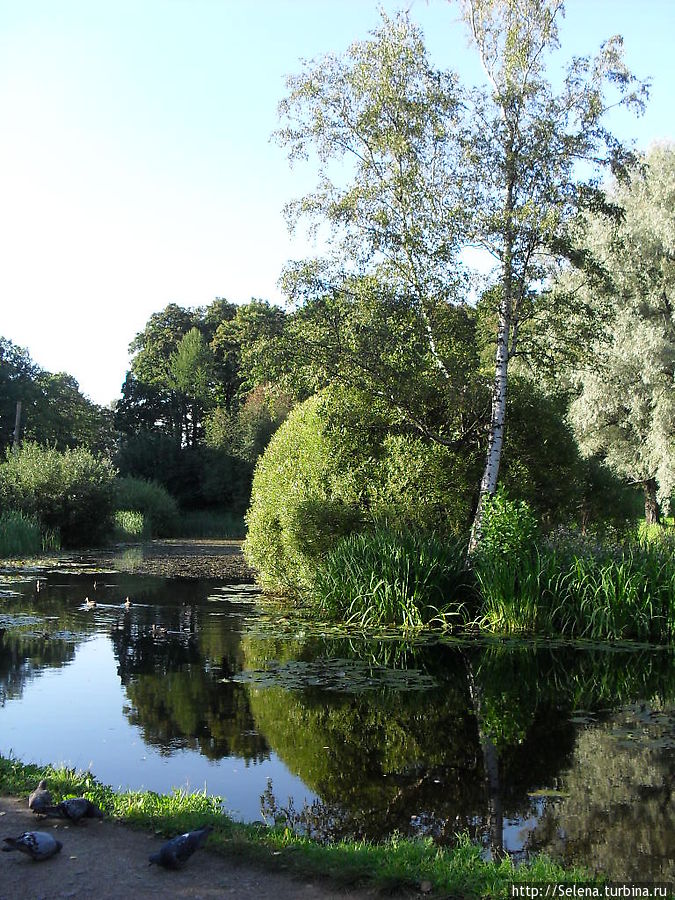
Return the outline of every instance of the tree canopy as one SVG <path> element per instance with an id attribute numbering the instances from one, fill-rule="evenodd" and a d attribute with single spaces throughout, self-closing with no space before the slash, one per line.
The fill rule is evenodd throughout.
<path id="1" fill-rule="evenodd" d="M 368 41 L 354 43 L 343 56 L 330 55 L 305 65 L 304 73 L 289 79 L 289 94 L 279 107 L 284 123 L 277 136 L 294 160 L 305 157 L 317 165 L 317 189 L 287 207 L 292 225 L 303 219 L 326 241 L 322 257 L 289 264 L 282 281 L 291 301 L 300 307 L 292 353 L 305 379 L 312 372 L 317 385 L 333 378 L 367 392 L 432 441 L 458 446 L 480 438 L 488 452 L 479 497 L 495 492 L 505 433 L 508 362 L 518 351 L 519 330 L 530 314 L 551 260 L 574 252 L 570 228 L 581 208 L 604 203 L 596 178 L 603 166 L 623 170 L 631 157 L 602 124 L 605 111 L 617 104 L 640 110 L 647 90 L 623 65 L 620 37 L 607 41 L 596 58 L 577 58 L 568 66 L 561 89 L 555 92 L 546 74 L 547 55 L 558 47 L 557 20 L 563 9 L 561 0 L 466 0 L 461 7 L 490 84 L 489 89 L 463 86 L 455 74 L 434 68 L 428 60 L 420 30 L 403 14 L 384 20 Z M 468 340 L 460 311 L 470 305 L 471 295 L 460 259 L 461 250 L 472 243 L 490 252 L 496 261 L 497 324 L 494 331 L 491 411 L 486 415 L 473 338 Z M 474 523 L 474 542 L 480 538 L 480 499 Z M 580 178 L 580 160 L 591 170 L 588 178 Z"/>
<path id="2" fill-rule="evenodd" d="M 618 223 L 596 215 L 588 217 L 582 237 L 606 269 L 606 279 L 590 282 L 580 274 L 569 273 L 561 281 L 562 290 L 580 292 L 604 327 L 570 375 L 578 393 L 569 412 L 583 451 L 602 455 L 608 466 L 623 478 L 644 487 L 647 522 L 658 521 L 658 503 L 667 504 L 675 488 L 675 147 L 667 145 L 655 147 L 629 171 L 629 176 L 612 184 L 608 198 L 623 211 Z"/>

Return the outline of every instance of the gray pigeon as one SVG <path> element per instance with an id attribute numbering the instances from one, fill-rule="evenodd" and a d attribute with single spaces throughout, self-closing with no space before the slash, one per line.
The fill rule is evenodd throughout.
<path id="1" fill-rule="evenodd" d="M 19 837 L 15 838 L 8 837 L 4 838 L 4 842 L 7 846 L 2 847 L 3 852 L 10 852 L 16 850 L 28 855 L 34 860 L 45 860 L 53 856 L 59 852 L 63 846 L 61 842 L 57 840 L 49 833 L 37 831 L 23 832 Z"/>
<path id="2" fill-rule="evenodd" d="M 52 797 L 47 787 L 47 782 L 43 779 L 39 781 L 37 788 L 29 795 L 28 803 L 28 807 L 36 814 L 44 813 L 46 808 L 52 804 Z"/>
<path id="3" fill-rule="evenodd" d="M 151 864 L 155 863 L 169 869 L 179 869 L 189 858 L 205 841 L 207 837 L 214 828 L 210 824 L 204 827 L 175 837 L 163 845 L 157 853 L 152 854 L 149 858 Z"/>
<path id="4" fill-rule="evenodd" d="M 103 818 L 103 813 L 93 802 L 83 797 L 71 798 L 62 801 L 55 805 L 45 807 L 43 813 L 48 816 L 55 816 L 67 819 L 76 823 L 85 818 Z"/>

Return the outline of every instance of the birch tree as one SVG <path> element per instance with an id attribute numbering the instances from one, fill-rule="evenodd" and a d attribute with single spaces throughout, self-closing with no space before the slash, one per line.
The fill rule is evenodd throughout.
<path id="1" fill-rule="evenodd" d="M 509 361 L 517 354 L 520 327 L 531 312 L 536 290 L 547 276 L 547 263 L 571 250 L 570 226 L 582 206 L 603 201 L 596 180 L 603 167 L 622 168 L 630 157 L 604 126 L 604 117 L 610 106 L 623 105 L 641 111 L 647 87 L 637 82 L 623 63 L 621 37 L 610 38 L 595 58 L 574 58 L 566 71 L 561 89 L 555 92 L 546 73 L 547 56 L 558 47 L 558 20 L 563 13 L 563 0 L 462 0 L 461 7 L 473 42 L 479 53 L 491 89 L 471 91 L 469 126 L 463 135 L 467 164 L 474 174 L 464 182 L 472 190 L 466 201 L 475 216 L 466 238 L 489 251 L 498 263 L 499 302 L 488 448 L 470 546 L 471 552 L 480 541 L 483 501 L 496 491 L 504 436 Z M 590 174 L 581 181 L 579 163 L 584 162 Z"/>
<path id="2" fill-rule="evenodd" d="M 456 343 L 447 328 L 457 321 L 446 310 L 467 303 L 469 295 L 459 258 L 468 243 L 486 249 L 497 260 L 499 301 L 489 426 L 481 432 L 488 449 L 469 549 L 480 541 L 483 500 L 496 490 L 504 437 L 509 361 L 517 354 L 520 327 L 533 308 L 549 262 L 572 249 L 568 229 L 582 205 L 601 202 L 596 173 L 604 167 L 622 168 L 628 156 L 602 123 L 611 105 L 643 106 L 645 87 L 634 80 L 622 61 L 620 37 L 608 41 L 595 59 L 574 58 L 557 93 L 546 78 L 547 55 L 558 48 L 557 20 L 562 13 L 562 0 L 461 0 L 461 8 L 488 78 L 490 89 L 464 87 L 455 74 L 432 67 L 419 30 L 405 15 L 387 19 L 368 41 L 355 43 L 343 57 L 331 55 L 305 65 L 303 73 L 289 80 L 290 95 L 279 105 L 284 124 L 277 136 L 293 160 L 309 158 L 318 166 L 317 188 L 287 209 L 291 224 L 307 220 L 326 244 L 322 257 L 288 265 L 283 282 L 291 301 L 302 307 L 309 322 L 315 309 L 322 312 L 312 351 L 317 363 L 330 358 L 327 374 L 366 388 L 429 439 L 458 447 L 478 434 L 476 412 L 461 413 L 465 399 L 457 367 Z M 440 398 L 433 412 L 448 411 L 446 426 L 419 414 L 434 393 Z M 580 182 L 577 165 L 585 161 L 589 177 Z"/>
<path id="3" fill-rule="evenodd" d="M 583 451 L 603 456 L 607 465 L 621 477 L 642 487 L 645 497 L 645 518 L 648 525 L 658 521 L 661 506 L 667 505 L 675 489 L 675 145 L 653 147 L 643 162 L 631 169 L 630 179 L 613 184 L 609 198 L 625 211 L 617 226 L 596 216 L 587 221 L 586 238 L 610 276 L 603 285 L 587 283 L 581 275 L 568 275 L 566 289 L 577 288 L 602 315 L 606 326 L 572 376 L 579 393 L 569 413 Z"/>
<path id="4" fill-rule="evenodd" d="M 283 125 L 276 137 L 288 150 L 291 161 L 307 158 L 319 169 L 316 190 L 287 205 L 286 213 L 292 228 L 304 222 L 323 242 L 321 257 L 289 263 L 281 280 L 290 301 L 299 308 L 289 322 L 286 338 L 295 369 L 302 368 L 310 390 L 335 379 L 359 390 L 390 409 L 395 417 L 430 440 L 454 447 L 476 432 L 476 419 L 463 413 L 473 366 L 469 317 L 456 310 L 467 294 L 458 259 L 466 213 L 461 190 L 461 149 L 456 138 L 462 115 L 457 76 L 434 69 L 428 59 L 420 31 L 404 14 L 392 19 L 386 17 L 368 40 L 356 42 L 342 56 L 332 54 L 306 64 L 302 73 L 289 79 L 289 93 L 279 106 Z"/>

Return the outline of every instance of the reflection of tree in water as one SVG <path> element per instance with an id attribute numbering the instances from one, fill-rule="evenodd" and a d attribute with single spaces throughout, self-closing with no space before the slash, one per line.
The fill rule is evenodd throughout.
<path id="1" fill-rule="evenodd" d="M 531 846 L 569 862 L 583 860 L 586 865 L 608 875 L 611 879 L 625 881 L 675 881 L 675 706 L 664 710 L 630 710 L 613 715 L 607 722 L 581 731 L 578 736 L 571 766 L 561 779 L 561 788 L 567 796 L 558 802 L 549 805 L 531 837 Z"/>
<path id="2" fill-rule="evenodd" d="M 248 704 L 246 692 L 240 685 L 222 681 L 223 675 L 228 674 L 237 666 L 239 636 L 228 629 L 205 629 L 198 611 L 193 606 L 183 605 L 172 610 L 172 618 L 159 628 L 150 621 L 152 610 L 140 620 L 125 616 L 112 631 L 111 638 L 119 664 L 118 671 L 132 707 L 127 714 L 131 723 L 141 728 L 145 742 L 166 753 L 185 748 L 196 749 L 211 760 L 233 755 L 249 760 L 261 760 L 268 756 L 268 744 L 257 731 Z"/>
<path id="3" fill-rule="evenodd" d="M 673 680 L 668 658 L 658 654 L 591 652 L 569 648 L 543 649 L 510 643 L 506 645 L 416 648 L 399 658 L 436 676 L 443 686 L 430 692 L 400 692 L 382 688 L 352 695 L 305 685 L 260 687 L 252 682 L 250 702 L 257 724 L 275 751 L 323 800 L 328 833 L 379 836 L 394 831 L 424 831 L 444 842 L 461 826 L 482 835 L 493 851 L 502 851 L 504 819 L 526 818 L 533 812 L 529 791 L 555 784 L 573 756 L 576 727 L 570 720 L 572 710 L 582 704 L 588 709 L 651 694 L 653 689 Z M 343 642 L 309 639 L 265 640 L 246 635 L 243 642 L 248 669 L 285 673 L 281 660 L 360 654 L 356 644 L 347 649 Z M 320 832 L 317 820 L 321 810 L 312 810 L 312 825 Z M 285 805 L 284 797 L 275 797 L 277 810 Z M 362 656 L 373 655 L 364 644 Z M 372 660 L 382 663 L 378 652 Z"/>
<path id="4" fill-rule="evenodd" d="M 37 677 L 46 669 L 60 668 L 73 660 L 76 648 L 74 641 L 66 641 L 32 633 L 24 634 L 20 630 L 12 631 L 8 630 L 0 638 L 0 706 L 4 706 L 7 700 L 15 699 L 21 696 L 26 685 Z"/>

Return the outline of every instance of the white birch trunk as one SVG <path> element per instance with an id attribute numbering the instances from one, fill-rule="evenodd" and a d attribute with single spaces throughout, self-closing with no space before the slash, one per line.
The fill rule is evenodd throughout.
<path id="1" fill-rule="evenodd" d="M 510 327 L 511 307 L 510 296 L 503 295 L 500 310 L 491 407 L 491 420 L 488 441 L 488 447 L 485 466 L 481 482 L 478 504 L 472 527 L 469 545 L 469 556 L 473 553 L 479 544 L 482 536 L 482 519 L 485 500 L 496 492 L 504 435 L 506 412 L 509 333 Z"/>
<path id="2" fill-rule="evenodd" d="M 503 261 L 502 292 L 499 309 L 499 315 L 491 409 L 491 415 L 486 462 L 481 482 L 478 504 L 471 531 L 468 550 L 469 558 L 480 544 L 482 534 L 482 523 L 485 500 L 494 495 L 497 485 L 503 443 L 506 416 L 507 382 L 510 331 L 513 309 L 513 248 L 514 242 L 512 228 L 513 204 L 515 176 L 513 155 L 510 151 L 507 155 L 507 185 L 504 210 L 506 223 Z"/>

